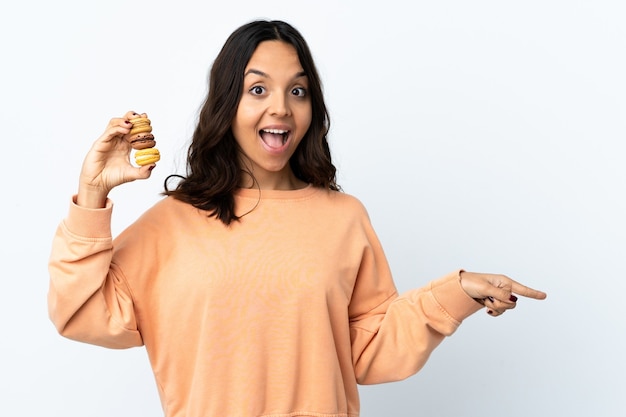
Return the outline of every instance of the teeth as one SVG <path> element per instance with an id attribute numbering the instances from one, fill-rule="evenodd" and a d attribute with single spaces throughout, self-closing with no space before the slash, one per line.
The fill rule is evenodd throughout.
<path id="1" fill-rule="evenodd" d="M 287 130 L 271 129 L 264 129 L 265 132 L 273 134 L 281 134 L 283 135 L 287 133 L 288 132 Z"/>

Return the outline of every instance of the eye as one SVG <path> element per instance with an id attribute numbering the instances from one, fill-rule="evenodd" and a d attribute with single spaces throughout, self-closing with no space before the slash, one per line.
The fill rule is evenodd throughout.
<path id="1" fill-rule="evenodd" d="M 307 91 L 305 88 L 301 87 L 296 87 L 291 90 L 292 95 L 299 97 L 304 97 L 307 95 Z"/>
<path id="2" fill-rule="evenodd" d="M 265 92 L 265 88 L 261 86 L 253 86 L 253 87 L 249 89 L 249 92 L 254 95 L 261 95 Z"/>

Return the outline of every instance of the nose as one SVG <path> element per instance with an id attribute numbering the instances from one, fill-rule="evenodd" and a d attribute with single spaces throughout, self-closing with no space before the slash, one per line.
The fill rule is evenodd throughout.
<path id="1" fill-rule="evenodd" d="M 286 94 L 277 93 L 271 95 L 270 100 L 269 108 L 269 112 L 272 116 L 281 117 L 291 116 L 291 111 L 288 99 Z"/>

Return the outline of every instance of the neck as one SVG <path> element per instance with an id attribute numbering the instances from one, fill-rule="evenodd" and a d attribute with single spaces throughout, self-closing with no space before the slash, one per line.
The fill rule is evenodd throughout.
<path id="1" fill-rule="evenodd" d="M 304 188 L 309 184 L 297 178 L 289 168 L 288 172 L 273 173 L 270 175 L 260 175 L 257 173 L 252 173 L 245 171 L 242 177 L 240 188 L 258 188 L 262 190 L 295 190 Z"/>

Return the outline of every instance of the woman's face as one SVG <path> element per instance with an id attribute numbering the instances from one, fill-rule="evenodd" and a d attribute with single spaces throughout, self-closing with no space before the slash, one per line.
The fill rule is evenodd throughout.
<path id="1" fill-rule="evenodd" d="M 249 61 L 244 72 L 244 88 L 232 126 L 233 134 L 243 153 L 240 162 L 244 168 L 250 169 L 262 189 L 289 189 L 300 188 L 304 185 L 294 175 L 289 164 L 289 160 L 309 128 L 312 117 L 311 99 L 308 94 L 308 79 L 304 72 L 295 49 L 290 44 L 280 41 L 266 41 L 259 44 Z"/>

